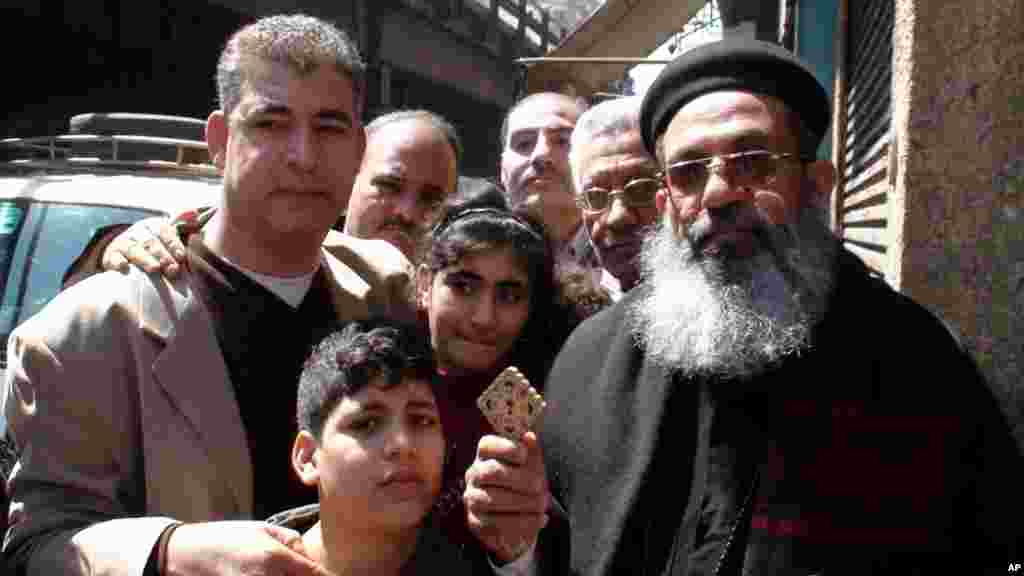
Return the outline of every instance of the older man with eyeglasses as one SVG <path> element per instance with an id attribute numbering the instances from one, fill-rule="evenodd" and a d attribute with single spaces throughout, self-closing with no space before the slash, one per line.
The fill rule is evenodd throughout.
<path id="1" fill-rule="evenodd" d="M 639 122 L 645 148 L 662 166 L 665 184 L 654 193 L 659 225 L 646 239 L 640 257 L 642 282 L 613 306 L 587 321 L 572 335 L 554 363 L 545 391 L 548 406 L 541 438 L 553 501 L 569 520 L 564 573 L 583 575 L 640 574 L 870 574 L 941 573 L 964 565 L 969 573 L 989 573 L 1021 558 L 1024 462 L 997 401 L 973 362 L 939 319 L 870 272 L 825 226 L 823 207 L 832 187 L 833 167 L 812 157 L 830 122 L 826 93 L 805 64 L 779 46 L 730 37 L 683 54 L 663 71 L 644 97 Z M 584 183 L 584 201 L 594 213 L 646 194 L 622 178 Z M 558 547 L 540 547 L 557 558 Z"/>
<path id="2" fill-rule="evenodd" d="M 639 125 L 641 97 L 625 97 L 599 103 L 581 115 L 572 134 L 569 159 L 578 205 L 582 212 L 583 226 L 594 248 L 600 268 L 595 268 L 596 279 L 616 299 L 639 283 L 640 274 L 638 258 L 644 234 L 656 220 L 655 195 L 662 186 L 657 162 L 644 148 Z"/>

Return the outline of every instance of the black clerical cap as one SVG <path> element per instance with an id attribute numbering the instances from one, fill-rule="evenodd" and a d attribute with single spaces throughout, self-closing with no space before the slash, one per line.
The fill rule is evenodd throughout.
<path id="1" fill-rule="evenodd" d="M 702 95 L 717 91 L 743 91 L 776 97 L 800 118 L 807 130 L 816 138 L 815 147 L 822 139 L 828 127 L 830 118 L 830 104 L 825 90 L 805 64 L 789 51 L 775 44 L 737 36 L 699 46 L 682 54 L 665 67 L 646 92 L 640 112 L 640 123 L 644 145 L 651 154 L 655 153 L 656 138 L 665 131 L 677 111 L 688 102 Z"/>

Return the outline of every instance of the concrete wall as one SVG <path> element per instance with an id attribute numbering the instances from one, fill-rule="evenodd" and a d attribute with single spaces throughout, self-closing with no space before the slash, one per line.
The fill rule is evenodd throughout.
<path id="1" fill-rule="evenodd" d="M 891 248 L 898 253 L 893 272 L 898 288 L 955 324 L 995 387 L 1019 414 L 1024 413 L 1024 24 L 1024 3 L 1019 0 L 896 0 L 894 91 L 897 175 L 891 206 L 894 223 Z M 1024 426 L 1018 424 L 1018 439 L 1024 439 Z"/>
<path id="2" fill-rule="evenodd" d="M 379 61 L 431 79 L 435 82 L 449 86 L 474 98 L 497 105 L 510 105 L 513 100 L 518 69 L 511 62 L 501 61 L 481 47 L 464 42 L 437 26 L 408 10 L 380 10 L 377 22 L 380 32 Z"/>
<path id="3" fill-rule="evenodd" d="M 390 104 L 370 112 L 372 116 L 376 116 L 375 112 L 401 108 L 425 108 L 441 115 L 455 126 L 462 140 L 463 152 L 459 174 L 477 177 L 493 177 L 497 175 L 497 167 L 500 160 L 499 138 L 500 126 L 506 108 L 465 94 L 448 85 L 438 83 L 425 76 L 421 76 L 401 68 L 395 68 L 390 71 Z"/>

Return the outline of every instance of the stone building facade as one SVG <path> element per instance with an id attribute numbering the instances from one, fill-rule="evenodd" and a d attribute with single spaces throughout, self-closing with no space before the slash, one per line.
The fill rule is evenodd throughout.
<path id="1" fill-rule="evenodd" d="M 833 201 L 833 223 L 839 233 L 895 287 L 936 312 L 958 331 L 1011 413 L 1019 439 L 1024 444 L 1024 280 L 1024 3 L 1019 0 L 982 0 L 966 3 L 953 0 L 895 0 L 892 6 L 890 117 L 883 154 L 866 159 L 870 166 L 858 189 L 841 179 Z M 857 114 L 848 104 L 856 89 L 849 84 L 858 72 L 848 58 L 859 40 L 852 22 L 854 0 L 842 0 L 839 4 L 835 79 L 836 83 L 833 157 L 843 174 L 843 163 L 852 155 L 842 132 L 853 124 L 844 115 Z"/>

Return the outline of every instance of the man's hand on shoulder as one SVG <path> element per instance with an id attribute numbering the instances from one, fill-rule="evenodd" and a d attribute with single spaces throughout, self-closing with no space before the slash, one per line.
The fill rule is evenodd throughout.
<path id="1" fill-rule="evenodd" d="M 115 270 L 126 271 L 129 265 L 134 265 L 149 273 L 158 272 L 172 279 L 178 272 L 185 255 L 185 248 L 178 235 L 178 229 L 172 221 L 162 217 L 155 217 L 140 220 L 113 239 L 104 251 L 100 264 L 104 270 Z"/>
<path id="2" fill-rule="evenodd" d="M 228 576 L 256 574 L 286 574 L 292 576 L 331 576 L 330 572 L 302 554 L 303 548 L 300 534 L 289 529 L 261 522 L 251 521 L 220 521 L 181 525 L 174 530 L 167 542 L 164 575 L 169 576 L 187 575 L 192 576 Z"/>

